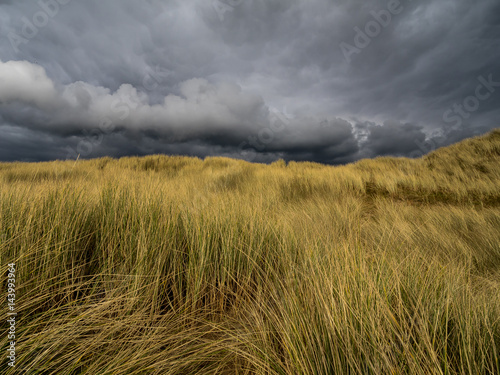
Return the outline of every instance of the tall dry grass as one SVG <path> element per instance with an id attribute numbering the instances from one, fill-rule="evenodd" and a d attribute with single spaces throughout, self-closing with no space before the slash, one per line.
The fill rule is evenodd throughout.
<path id="1" fill-rule="evenodd" d="M 222 158 L 205 159 L 159 156 L 27 164 L 0 164 L 0 262 L 5 280 L 7 263 L 17 263 L 17 368 L 0 365 L 1 374 L 500 374 L 500 130 L 441 150 L 419 159 L 376 158 L 337 168 L 310 163 L 259 165 Z M 4 348 L 8 339 L 3 333 L 0 342 Z"/>

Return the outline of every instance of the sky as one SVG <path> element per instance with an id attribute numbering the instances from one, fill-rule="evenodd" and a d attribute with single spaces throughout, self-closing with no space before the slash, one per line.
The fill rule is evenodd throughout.
<path id="1" fill-rule="evenodd" d="M 234 157 L 254 162 L 271 162 L 278 159 L 340 164 L 386 155 L 418 157 L 433 150 L 500 127 L 500 2 L 496 0 L 388 0 L 185 0 L 181 1 L 133 0 L 50 0 L 28 1 L 0 0 L 0 161 L 37 161 L 158 154 Z"/>

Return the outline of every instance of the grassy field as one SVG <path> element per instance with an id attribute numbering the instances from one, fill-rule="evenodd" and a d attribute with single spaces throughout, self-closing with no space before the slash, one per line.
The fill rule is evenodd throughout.
<path id="1" fill-rule="evenodd" d="M 0 163 L 0 258 L 3 278 L 2 311 L 7 311 L 7 263 L 16 263 L 16 368 L 8 367 L 5 349 L 0 360 L 0 374 L 439 374 L 500 374 L 500 129 L 489 134 L 440 149 L 420 159 L 379 158 L 339 167 L 279 161 L 267 166 L 223 158 L 149 157 L 25 164 L 21 163 Z M 6 329 L 0 338 L 1 348 L 8 347 Z"/>

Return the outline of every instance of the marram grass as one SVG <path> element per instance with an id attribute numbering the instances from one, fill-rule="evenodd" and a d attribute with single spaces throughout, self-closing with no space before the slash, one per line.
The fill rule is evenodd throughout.
<path id="1" fill-rule="evenodd" d="M 471 139 L 415 160 L 400 158 L 378 158 L 336 168 L 317 164 L 277 162 L 266 166 L 222 158 L 204 159 L 160 156 L 26 164 L 20 163 L 0 164 L 0 262 L 5 286 L 8 263 L 17 263 L 16 367 L 11 370 L 2 354 L 0 374 L 433 374 L 500 374 L 500 130 L 482 137 Z M 0 335 L 1 348 L 7 348 L 7 334 Z"/>

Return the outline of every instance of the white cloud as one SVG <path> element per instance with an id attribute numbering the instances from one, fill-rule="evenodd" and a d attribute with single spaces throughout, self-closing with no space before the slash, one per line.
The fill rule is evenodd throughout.
<path id="1" fill-rule="evenodd" d="M 69 127 L 73 126 L 98 127 L 102 119 L 108 119 L 117 125 L 136 130 L 147 130 L 151 128 L 159 132 L 171 133 L 175 131 L 177 137 L 182 138 L 182 133 L 189 134 L 195 131 L 209 132 L 223 129 L 236 131 L 238 127 L 257 127 L 262 126 L 268 110 L 261 97 L 243 92 L 239 86 L 230 83 L 212 84 L 208 80 L 196 78 L 180 83 L 181 96 L 169 95 L 165 97 L 163 103 L 158 105 L 150 105 L 147 95 L 128 84 L 123 84 L 114 93 L 107 88 L 80 82 L 57 86 L 48 76 L 42 67 L 26 61 L 10 61 L 5 63 L 0 63 L 0 101 L 4 107 L 16 102 L 36 108 L 50 115 L 52 125 L 59 129 L 63 126 Z"/>
<path id="2" fill-rule="evenodd" d="M 56 99 L 57 95 L 54 83 L 48 78 L 44 68 L 26 61 L 9 61 L 4 63 L 0 59 L 0 103 L 8 103 L 17 101 L 35 105 L 40 108 L 49 110 Z"/>

